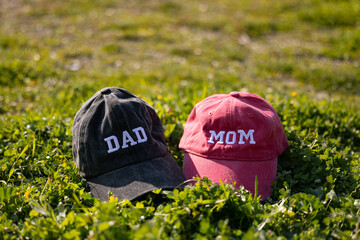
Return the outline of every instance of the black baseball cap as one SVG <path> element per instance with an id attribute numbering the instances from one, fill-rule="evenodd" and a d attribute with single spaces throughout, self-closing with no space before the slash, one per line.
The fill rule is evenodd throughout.
<path id="1" fill-rule="evenodd" d="M 145 101 L 124 89 L 113 87 L 108 87 L 97 92 L 88 100 L 82 106 L 75 116 L 73 126 L 73 155 L 75 164 L 79 171 L 81 176 L 85 178 L 94 196 L 104 201 L 108 200 L 108 193 L 111 192 L 120 199 L 127 199 L 132 200 L 156 189 L 173 189 L 179 187 L 185 180 L 182 171 L 168 150 L 165 140 L 163 127 L 161 121 L 153 108 Z"/>

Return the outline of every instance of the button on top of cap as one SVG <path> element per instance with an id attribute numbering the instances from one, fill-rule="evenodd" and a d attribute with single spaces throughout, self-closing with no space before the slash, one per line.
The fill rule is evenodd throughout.
<path id="1" fill-rule="evenodd" d="M 101 93 L 104 94 L 110 94 L 111 92 L 111 88 L 105 88 L 101 90 Z"/>
<path id="2" fill-rule="evenodd" d="M 239 97 L 239 93 L 237 92 L 232 92 L 231 91 L 230 96 L 235 97 Z"/>

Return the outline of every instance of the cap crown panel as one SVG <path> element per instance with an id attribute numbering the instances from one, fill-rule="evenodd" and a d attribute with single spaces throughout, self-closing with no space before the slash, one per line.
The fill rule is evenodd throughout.
<path id="1" fill-rule="evenodd" d="M 85 103 L 79 111 L 75 118 L 74 122 L 73 131 L 80 133 L 78 138 L 74 140 L 74 144 L 83 154 L 79 154 L 74 151 L 75 164 L 79 167 L 81 175 L 85 177 L 94 177 L 101 174 L 115 170 L 122 167 L 166 155 L 168 150 L 163 135 L 163 128 L 161 122 L 153 108 L 144 101 L 129 92 L 115 88 L 109 90 L 96 93 L 94 97 Z"/>

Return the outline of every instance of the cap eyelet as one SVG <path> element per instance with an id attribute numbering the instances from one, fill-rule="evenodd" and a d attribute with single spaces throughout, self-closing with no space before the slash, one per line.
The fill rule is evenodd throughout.
<path id="1" fill-rule="evenodd" d="M 248 117 L 251 118 L 252 118 L 253 114 L 252 116 L 252 113 L 248 113 Z"/>
<path id="2" fill-rule="evenodd" d="M 214 115 L 213 114 L 213 112 L 211 111 L 207 114 L 210 116 Z"/>

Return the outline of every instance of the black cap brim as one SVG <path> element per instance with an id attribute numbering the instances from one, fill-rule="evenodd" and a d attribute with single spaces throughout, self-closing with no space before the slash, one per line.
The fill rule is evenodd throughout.
<path id="1" fill-rule="evenodd" d="M 144 195 L 145 194 L 157 189 L 174 189 L 178 187 L 186 180 L 180 168 L 169 152 L 166 156 L 158 158 L 123 167 L 118 169 L 96 177 L 86 179 L 91 189 L 93 196 L 103 201 L 109 200 L 108 193 L 111 192 L 121 200 L 126 199 L 133 200 Z"/>

